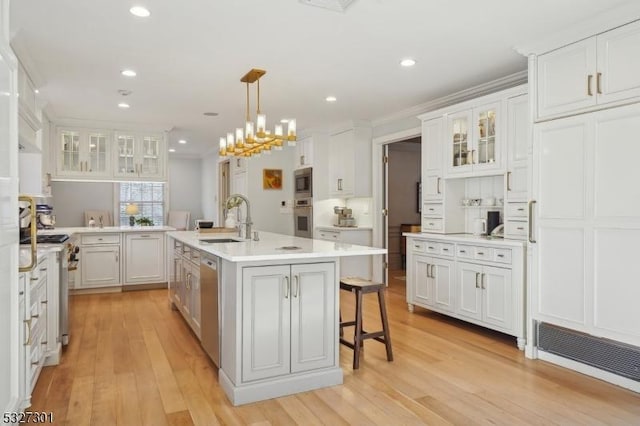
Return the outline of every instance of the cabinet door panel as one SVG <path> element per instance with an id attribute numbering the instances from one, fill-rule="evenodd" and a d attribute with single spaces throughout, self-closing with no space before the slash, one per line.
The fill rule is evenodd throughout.
<path id="1" fill-rule="evenodd" d="M 438 308 L 453 312 L 454 310 L 454 281 L 455 283 L 453 263 L 454 262 L 440 259 L 433 259 L 434 267 L 433 269 L 434 297 L 435 304 Z"/>
<path id="2" fill-rule="evenodd" d="M 120 251 L 120 246 L 96 246 L 92 247 L 84 246 L 81 250 L 81 275 L 82 279 L 81 284 L 82 287 L 96 287 L 120 285 L 120 265 L 119 261 Z"/>
<path id="3" fill-rule="evenodd" d="M 242 372 L 242 382 L 288 374 L 290 370 L 290 311 L 291 287 L 288 281 L 290 274 L 290 266 L 267 266 L 265 267 L 251 267 L 243 268 L 242 289 L 242 317 L 242 345 L 243 349 Z"/>
<path id="4" fill-rule="evenodd" d="M 134 233 L 126 235 L 126 254 L 125 277 L 126 283 L 151 283 L 162 282 L 165 276 L 164 267 L 164 235 L 161 233 L 147 233 L 141 234 Z"/>
<path id="5" fill-rule="evenodd" d="M 291 272 L 292 279 L 291 300 L 291 373 L 332 366 L 335 362 L 336 321 L 335 308 L 336 310 L 334 279 L 335 274 L 333 262 L 323 264 L 291 265 Z"/>
<path id="6" fill-rule="evenodd" d="M 413 289 L 413 300 L 408 302 L 423 305 L 431 305 L 433 304 L 431 296 L 431 278 L 429 278 L 430 259 L 424 256 L 414 255 L 411 270 L 410 283 Z"/>
<path id="7" fill-rule="evenodd" d="M 447 134 L 444 147 L 447 160 L 447 170 L 449 174 L 462 173 L 471 171 L 473 167 L 472 162 L 472 136 L 472 110 L 465 111 L 449 115 L 447 119 Z"/>
<path id="8" fill-rule="evenodd" d="M 58 174 L 63 175 L 71 173 L 79 173 L 81 170 L 80 166 L 81 158 L 80 149 L 81 151 L 80 133 L 75 131 L 59 131 L 58 136 L 60 145 L 57 152 L 60 157 L 58 161 Z"/>
<path id="9" fill-rule="evenodd" d="M 594 243 L 595 247 L 594 262 L 597 266 L 594 271 L 595 278 L 594 287 L 594 326 L 600 329 L 636 337 L 632 340 L 627 340 L 627 343 L 636 345 L 640 344 L 640 310 L 637 303 L 640 299 L 640 288 L 637 284 L 637 275 L 631 272 L 631 266 L 637 262 L 637 245 L 640 238 L 640 230 L 602 229 L 596 229 Z"/>
<path id="10" fill-rule="evenodd" d="M 600 112 L 595 115 L 596 128 L 595 151 L 595 187 L 594 210 L 596 218 L 619 218 L 623 217 L 636 218 L 640 209 L 640 169 L 637 164 L 640 157 L 640 144 L 637 137 L 640 133 L 640 105 L 627 106 Z"/>
<path id="11" fill-rule="evenodd" d="M 482 320 L 482 290 L 480 280 L 483 266 L 461 262 L 457 264 L 458 292 L 458 314 L 478 320 Z"/>
<path id="12" fill-rule="evenodd" d="M 536 142 L 534 152 L 534 166 L 536 179 L 533 183 L 534 198 L 538 200 L 540 218 L 571 219 L 581 219 L 585 217 L 586 165 L 586 154 L 592 127 L 582 116 L 568 119 L 549 122 L 536 126 Z"/>
<path id="13" fill-rule="evenodd" d="M 510 164 L 520 161 L 525 161 L 528 159 L 529 149 L 531 145 L 529 113 L 529 100 L 528 95 L 525 94 L 508 99 L 507 103 L 508 113 L 508 128 L 507 132 L 508 142 L 508 158 Z"/>
<path id="14" fill-rule="evenodd" d="M 502 166 L 502 162 L 500 122 L 502 121 L 500 103 L 496 102 L 474 108 L 473 113 L 474 122 L 472 152 L 473 165 L 474 171 L 478 171 L 498 169 Z"/>
<path id="15" fill-rule="evenodd" d="M 600 79 L 601 91 L 598 95 L 598 103 L 605 103 L 640 96 L 640 22 L 635 22 L 607 32 L 597 36 L 597 44 L 598 70 L 601 74 Z"/>
<path id="16" fill-rule="evenodd" d="M 507 189 L 506 193 L 508 201 L 522 200 L 523 201 L 528 199 L 528 167 L 526 162 L 521 162 L 517 164 L 509 167 L 506 183 Z"/>
<path id="17" fill-rule="evenodd" d="M 483 321 L 506 329 L 511 330 L 513 326 L 513 305 L 511 275 L 511 271 L 506 269 L 484 266 L 483 279 L 484 300 L 483 313 Z"/>
<path id="18" fill-rule="evenodd" d="M 132 135 L 121 135 L 116 136 L 116 144 L 117 148 L 116 157 L 116 175 L 123 176 L 138 176 L 138 164 L 136 163 L 137 149 L 135 142 L 135 137 Z"/>
<path id="19" fill-rule="evenodd" d="M 567 112 L 578 109 L 596 105 L 596 87 L 595 83 L 596 61 L 596 44 L 593 38 L 590 38 L 539 56 L 537 70 L 538 94 L 538 117 L 544 117 Z M 591 76 L 591 84 L 589 88 L 589 76 Z"/>
<path id="20" fill-rule="evenodd" d="M 423 169 L 429 174 L 441 175 L 443 162 L 442 153 L 442 149 L 443 135 L 442 131 L 444 118 L 437 118 L 422 123 L 422 159 Z"/>

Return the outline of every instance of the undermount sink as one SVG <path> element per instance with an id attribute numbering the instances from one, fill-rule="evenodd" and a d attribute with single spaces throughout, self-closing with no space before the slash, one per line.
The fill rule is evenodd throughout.
<path id="1" fill-rule="evenodd" d="M 200 239 L 200 243 L 203 244 L 207 244 L 226 243 L 230 243 L 241 242 L 241 240 L 234 239 L 228 238 L 212 238 L 210 239 Z"/>

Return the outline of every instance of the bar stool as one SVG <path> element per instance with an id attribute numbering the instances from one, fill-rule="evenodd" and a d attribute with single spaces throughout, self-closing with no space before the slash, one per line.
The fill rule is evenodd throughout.
<path id="1" fill-rule="evenodd" d="M 393 357 L 384 296 L 384 284 L 380 283 L 373 283 L 372 281 L 356 277 L 345 277 L 340 279 L 340 289 L 355 293 L 356 297 L 355 316 L 355 321 L 342 321 L 342 317 L 340 312 L 340 343 L 354 350 L 353 369 L 359 369 L 359 356 L 365 339 L 373 339 L 385 344 L 387 357 L 387 361 L 393 361 Z M 363 295 L 369 293 L 377 293 L 383 330 L 374 332 L 367 332 L 363 330 L 363 317 L 362 313 L 363 299 Z M 355 326 L 354 337 L 354 341 L 351 342 L 344 339 L 343 327 Z"/>

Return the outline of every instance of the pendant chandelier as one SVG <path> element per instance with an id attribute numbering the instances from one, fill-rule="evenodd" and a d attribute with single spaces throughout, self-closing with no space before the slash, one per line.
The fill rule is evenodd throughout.
<path id="1" fill-rule="evenodd" d="M 266 129 L 266 115 L 260 112 L 260 85 L 259 80 L 266 72 L 265 70 L 255 69 L 251 69 L 248 73 L 243 76 L 240 81 L 246 84 L 246 120 L 244 132 L 242 128 L 236 128 L 235 134 L 231 132 L 227 133 L 226 137 L 221 137 L 219 144 L 219 152 L 220 156 L 237 156 L 246 157 L 257 156 L 263 153 L 270 154 L 272 149 L 278 150 L 282 150 L 285 140 L 289 146 L 294 146 L 296 139 L 296 123 L 295 119 L 289 119 L 287 123 L 288 127 L 286 136 L 283 132 L 283 127 L 281 124 L 275 125 L 274 132 L 272 133 Z M 249 85 L 256 82 L 257 90 L 257 108 L 256 123 L 255 127 L 250 115 Z"/>

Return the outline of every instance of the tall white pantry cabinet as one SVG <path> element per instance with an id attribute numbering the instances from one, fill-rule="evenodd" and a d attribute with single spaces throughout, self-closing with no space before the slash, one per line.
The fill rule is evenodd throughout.
<path id="1" fill-rule="evenodd" d="M 595 376 L 640 392 L 638 366 L 629 370 L 613 365 L 611 351 L 625 350 L 634 359 L 640 359 L 640 286 L 633 266 L 638 260 L 637 243 L 640 237 L 640 145 L 640 20 L 607 31 L 599 31 L 594 35 L 564 46 L 549 46 L 542 50 L 520 51 L 529 55 L 529 75 L 533 126 L 532 197 L 529 205 L 533 220 L 533 232 L 530 239 L 531 254 L 529 301 L 530 333 L 537 337 L 530 354 Z M 560 339 L 576 339 L 568 348 L 575 356 L 567 354 L 547 338 L 550 329 Z M 586 342 L 582 353 L 575 347 L 578 340 Z M 592 354 L 600 347 L 604 354 L 600 358 Z"/>

